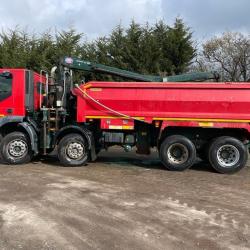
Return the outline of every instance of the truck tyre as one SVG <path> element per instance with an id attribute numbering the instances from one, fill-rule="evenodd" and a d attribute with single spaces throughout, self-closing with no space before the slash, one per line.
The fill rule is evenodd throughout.
<path id="1" fill-rule="evenodd" d="M 174 136 L 167 137 L 163 142 L 160 147 L 160 158 L 165 167 L 169 170 L 174 171 L 183 171 L 189 168 L 195 163 L 196 157 L 196 149 L 193 143 L 187 138 L 183 136 L 179 135 L 172 135 Z"/>
<path id="2" fill-rule="evenodd" d="M 8 164 L 15 165 L 22 164 L 30 162 L 30 161 L 32 157 L 32 153 L 30 143 L 25 134 L 21 132 L 12 132 L 4 137 L 1 143 L 0 148 L 1 155 L 4 162 Z"/>
<path id="3" fill-rule="evenodd" d="M 248 158 L 248 154 L 247 149 L 243 143 L 239 140 L 235 138 L 226 136 L 223 136 L 218 138 L 212 142 L 209 148 L 209 161 L 213 168 L 218 172 L 224 174 L 232 174 L 237 172 L 243 168 L 246 164 Z"/>
<path id="4" fill-rule="evenodd" d="M 72 167 L 81 166 L 86 164 L 88 159 L 88 152 L 87 143 L 86 141 L 81 135 L 72 133 L 67 135 L 61 139 L 58 145 L 58 157 L 63 166 L 68 166 Z"/>

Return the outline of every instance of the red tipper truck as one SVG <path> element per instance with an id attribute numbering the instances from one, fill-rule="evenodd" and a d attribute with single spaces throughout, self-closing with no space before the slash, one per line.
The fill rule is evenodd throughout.
<path id="1" fill-rule="evenodd" d="M 248 156 L 248 144 L 250 136 L 250 83 L 186 82 L 90 82 L 79 85 L 73 85 L 72 76 L 72 69 L 77 68 L 74 59 L 66 58 L 64 63 L 53 69 L 50 83 L 47 78 L 26 70 L 4 69 L 0 71 L 0 110 L 1 114 L 0 127 L 1 139 L 0 150 L 4 161 L 10 164 L 18 164 L 28 162 L 35 154 L 48 154 L 54 151 L 63 165 L 70 166 L 85 165 L 88 160 L 95 160 L 96 156 L 101 149 L 120 144 L 127 152 L 136 146 L 138 154 L 150 154 L 151 148 L 157 147 L 160 159 L 166 168 L 170 170 L 181 171 L 189 168 L 195 163 L 197 156 L 210 162 L 214 169 L 221 173 L 234 173 L 245 167 Z M 95 65 L 92 72 L 114 73 L 106 66 Z M 116 70 L 114 75 L 126 77 L 124 71 L 119 75 Z M 78 65 L 83 62 L 90 67 L 90 62 L 80 61 Z M 137 79 L 138 75 L 132 73 L 132 79 Z M 59 77 L 55 77 L 57 70 Z"/>

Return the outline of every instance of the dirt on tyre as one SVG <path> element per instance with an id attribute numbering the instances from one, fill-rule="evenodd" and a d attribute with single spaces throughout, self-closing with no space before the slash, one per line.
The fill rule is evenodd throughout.
<path id="1" fill-rule="evenodd" d="M 248 158 L 248 152 L 246 146 L 239 140 L 235 138 L 226 136 L 224 136 L 216 139 L 212 142 L 209 148 L 209 161 L 213 168 L 218 172 L 224 174 L 232 174 L 237 172 L 241 170 L 246 165 Z"/>
<path id="2" fill-rule="evenodd" d="M 58 157 L 63 166 L 69 167 L 73 167 L 82 166 L 86 164 L 88 160 L 89 151 L 88 149 L 86 140 L 80 135 L 78 134 L 69 134 L 67 135 L 61 139 L 58 145 Z"/>
<path id="3" fill-rule="evenodd" d="M 190 140 L 184 136 L 180 135 L 174 135 L 166 138 L 163 142 L 160 147 L 160 153 L 159 151 L 161 161 L 168 170 L 175 171 L 183 171 L 189 168 L 195 163 L 196 159 L 196 149 L 194 145 L 191 140 Z"/>
<path id="4" fill-rule="evenodd" d="M 30 161 L 32 157 L 32 153 L 29 140 L 28 139 L 24 133 L 20 132 L 12 132 L 4 137 L 2 140 L 0 147 L 0 151 L 2 160 L 6 163 L 12 165 L 17 165 L 26 163 L 30 162 Z"/>

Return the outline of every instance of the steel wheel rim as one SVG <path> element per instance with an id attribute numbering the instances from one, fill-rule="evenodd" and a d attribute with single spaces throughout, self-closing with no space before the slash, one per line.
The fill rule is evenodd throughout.
<path id="1" fill-rule="evenodd" d="M 66 154 L 70 159 L 77 160 L 81 159 L 84 156 L 85 152 L 85 146 L 80 142 L 71 142 L 73 143 L 69 143 L 66 148 Z"/>
<path id="2" fill-rule="evenodd" d="M 174 143 L 168 148 L 167 153 L 167 155 L 170 163 L 171 162 L 173 164 L 181 164 L 185 163 L 188 159 L 189 157 L 189 153 L 188 148 L 184 145 L 180 143 Z"/>
<path id="3" fill-rule="evenodd" d="M 11 155 L 13 157 L 17 158 L 21 158 L 26 155 L 28 151 L 28 147 L 26 142 L 25 141 L 20 139 L 15 139 L 17 140 L 12 140 L 12 141 L 8 143 L 7 147 L 9 155 Z"/>
<path id="4" fill-rule="evenodd" d="M 217 158 L 218 162 L 221 167 L 228 168 L 233 166 L 239 162 L 240 158 L 240 153 L 238 149 L 235 146 L 231 145 L 227 144 L 229 145 L 224 145 L 219 148 L 217 152 Z"/>

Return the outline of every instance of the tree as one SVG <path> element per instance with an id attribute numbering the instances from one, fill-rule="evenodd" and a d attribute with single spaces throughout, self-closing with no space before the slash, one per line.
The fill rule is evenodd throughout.
<path id="1" fill-rule="evenodd" d="M 61 57 L 62 56 L 73 56 L 78 57 L 80 54 L 81 38 L 82 40 L 83 35 L 82 33 L 78 33 L 75 29 L 71 28 L 69 30 L 58 32 L 56 35 L 56 43 L 57 55 Z"/>
<path id="2" fill-rule="evenodd" d="M 173 73 L 172 70 L 172 63 L 170 58 L 169 57 L 168 49 L 169 47 L 169 26 L 165 24 L 161 19 L 160 21 L 156 23 L 154 29 L 153 28 L 154 37 L 155 37 L 158 48 L 159 55 L 157 60 L 159 64 L 159 74 L 161 74 L 163 76 L 169 75 Z"/>
<path id="3" fill-rule="evenodd" d="M 125 51 L 125 60 L 128 64 L 128 70 L 130 70 L 138 72 L 142 72 L 142 64 L 141 66 L 142 53 L 144 53 L 140 50 L 143 33 L 142 26 L 138 24 L 133 21 L 132 21 L 129 28 L 126 31 L 125 43 L 126 42 L 124 49 Z"/>
<path id="4" fill-rule="evenodd" d="M 1 67 L 27 67 L 27 66 L 29 59 L 29 54 L 33 48 L 33 44 L 29 35 L 25 31 L 21 31 L 18 29 L 14 29 L 16 30 L 10 30 L 7 32 L 3 31 L 0 35 L 1 41 L 2 41 L 0 45 L 0 63 Z"/>
<path id="5" fill-rule="evenodd" d="M 223 33 L 223 35 L 219 37 L 215 37 L 204 43 L 203 48 L 203 53 L 204 57 L 209 64 L 211 68 L 214 68 L 221 72 L 223 80 L 228 81 L 249 81 L 250 77 L 250 38 L 240 33 L 232 32 L 226 32 L 228 33 Z"/>
<path id="6" fill-rule="evenodd" d="M 111 65 L 116 67 L 123 68 L 128 68 L 128 64 L 125 58 L 126 58 L 126 51 L 125 53 L 126 41 L 125 30 L 122 26 L 121 24 L 119 25 L 113 29 L 108 40 L 109 40 L 108 51 L 107 50 L 108 55 L 107 56 L 109 57 Z"/>
<path id="7" fill-rule="evenodd" d="M 109 65 L 145 74 L 155 74 L 164 76 L 174 74 L 179 74 L 187 71 L 196 51 L 193 44 L 192 38 L 192 34 L 181 19 L 176 19 L 175 24 L 171 27 L 167 25 L 162 21 L 157 22 L 156 24 L 152 26 L 148 24 L 142 25 L 132 21 L 129 27 L 126 29 L 119 25 L 111 32 L 110 36 L 105 37 L 105 46 L 100 46 L 96 46 L 96 50 L 98 56 L 94 56 L 97 61 L 101 63 L 109 63 Z M 99 43 L 103 44 L 104 38 L 100 38 L 94 43 L 97 45 Z"/>
<path id="8" fill-rule="evenodd" d="M 53 66 L 57 64 L 60 57 L 65 56 L 74 56 L 79 58 L 145 74 L 165 75 L 174 74 L 185 72 L 193 57 L 195 50 L 192 40 L 192 34 L 181 19 L 177 19 L 172 28 L 161 21 L 153 25 L 146 24 L 142 25 L 132 21 L 129 27 L 125 28 L 121 24 L 114 28 L 110 34 L 104 37 L 100 37 L 93 41 L 83 40 L 83 34 L 78 32 L 73 28 L 53 33 L 49 30 L 39 35 L 35 34 L 31 34 L 18 28 L 12 30 L 0 32 L 0 67 L 22 67 L 34 70 L 38 72 L 42 69 L 49 71 Z M 110 80 L 122 80 L 119 78 L 94 75 L 92 73 L 91 79 Z"/>
<path id="9" fill-rule="evenodd" d="M 186 71 L 196 54 L 196 50 L 194 46 L 194 42 L 192 40 L 192 32 L 190 32 L 190 28 L 185 26 L 185 25 L 182 19 L 178 18 L 177 18 L 175 22 L 173 27 L 168 27 L 167 36 L 166 40 L 165 45 L 163 48 L 163 53 L 165 53 L 165 57 L 169 60 L 171 64 L 171 68 L 169 74 L 180 74 Z"/>

